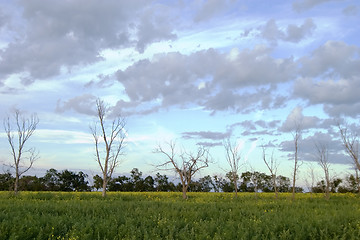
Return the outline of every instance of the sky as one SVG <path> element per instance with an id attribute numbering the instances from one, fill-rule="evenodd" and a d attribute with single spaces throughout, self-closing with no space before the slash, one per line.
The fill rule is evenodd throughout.
<path id="1" fill-rule="evenodd" d="M 24 0 L 14 1 L 0 0 L 0 116 L 2 120 L 19 108 L 25 116 L 35 112 L 40 120 L 35 133 L 28 142 L 28 147 L 35 147 L 41 154 L 31 171 L 40 174 L 51 168 L 87 172 L 91 175 L 100 173 L 94 154 L 94 145 L 89 126 L 96 121 L 95 102 L 99 97 L 109 105 L 109 117 L 119 114 L 126 118 L 126 153 L 116 174 L 128 173 L 136 167 L 145 174 L 156 175 L 155 166 L 166 159 L 153 151 L 159 144 L 165 147 L 167 142 L 176 141 L 178 151 L 194 152 L 199 147 L 209 147 L 212 164 L 197 177 L 209 174 L 225 175 L 230 169 L 225 159 L 224 140 L 229 139 L 238 145 L 242 158 L 242 171 L 253 170 L 268 173 L 262 158 L 262 146 L 266 146 L 267 158 L 272 154 L 279 164 L 278 174 L 291 177 L 294 152 L 293 132 L 295 122 L 300 123 L 302 131 L 299 148 L 301 180 L 307 178 L 308 167 L 313 165 L 320 180 L 323 175 L 316 162 L 316 143 L 327 145 L 333 176 L 342 176 L 354 172 L 351 160 L 344 152 L 336 122 L 347 121 L 352 132 L 356 134 L 360 112 L 360 2 L 356 0 L 297 0 L 293 1 L 181 0 L 111 0 L 107 1 L 93 0 L 62 1 Z M 0 136 L 0 160 L 3 172 L 7 170 L 10 159 L 10 149 L 3 131 Z"/>

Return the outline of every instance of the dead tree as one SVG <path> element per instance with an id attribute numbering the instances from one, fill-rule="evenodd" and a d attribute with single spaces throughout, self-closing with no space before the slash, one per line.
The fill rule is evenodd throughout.
<path id="1" fill-rule="evenodd" d="M 301 164 L 300 163 L 298 158 L 298 154 L 299 146 L 298 144 L 301 137 L 301 129 L 300 124 L 296 122 L 295 125 L 295 131 L 293 132 L 294 146 L 294 164 L 293 175 L 292 194 L 292 200 L 295 200 L 296 184 L 296 179 L 299 168 Z"/>
<path id="2" fill-rule="evenodd" d="M 329 171 L 330 163 L 328 159 L 328 150 L 326 146 L 322 144 L 315 144 L 317 150 L 317 154 L 316 157 L 318 161 L 319 166 L 320 165 L 324 172 L 325 182 L 326 183 L 325 190 L 325 196 L 328 201 L 330 198 L 330 184 L 331 186 L 330 177 Z"/>
<path id="3" fill-rule="evenodd" d="M 192 181 L 192 177 L 199 171 L 204 168 L 208 167 L 209 163 L 209 151 L 203 147 L 199 147 L 196 153 L 191 153 L 183 151 L 179 154 L 176 153 L 176 146 L 175 142 L 170 142 L 166 144 L 169 146 L 169 150 L 167 152 L 160 144 L 154 151 L 154 153 L 160 153 L 165 155 L 166 159 L 164 162 L 156 166 L 158 170 L 175 170 L 176 174 L 179 176 L 182 186 L 183 199 L 187 199 L 187 192 L 189 185 Z"/>
<path id="4" fill-rule="evenodd" d="M 343 127 L 339 124 L 338 123 L 339 132 L 340 130 L 341 139 L 343 143 L 345 149 L 347 153 L 351 158 L 355 167 L 360 171 L 359 152 L 359 140 L 357 135 L 348 133 L 348 128 L 347 126 L 343 126 Z"/>
<path id="5" fill-rule="evenodd" d="M 314 190 L 314 185 L 316 180 L 315 179 L 316 177 L 315 176 L 314 165 L 310 163 L 307 163 L 308 167 L 307 178 L 305 180 L 307 187 L 310 191 L 311 198 L 312 198 L 313 188 Z"/>
<path id="6" fill-rule="evenodd" d="M 90 127 L 91 132 L 94 139 L 96 160 L 98 163 L 102 172 L 103 181 L 102 188 L 102 196 L 105 197 L 107 185 L 113 174 L 115 169 L 120 163 L 120 158 L 124 153 L 124 143 L 126 136 L 125 126 L 126 124 L 125 119 L 119 115 L 113 119 L 109 124 L 108 119 L 109 108 L 105 104 L 103 100 L 97 98 L 96 103 L 96 112 L 98 120 L 94 125 Z"/>
<path id="7" fill-rule="evenodd" d="M 39 120 L 36 114 L 33 114 L 27 118 L 23 116 L 19 109 L 14 111 L 13 118 L 8 117 L 4 119 L 4 128 L 11 150 L 11 154 L 13 159 L 13 163 L 9 165 L 15 169 L 15 174 L 14 193 L 17 194 L 18 190 L 19 179 L 21 175 L 28 171 L 32 166 L 34 162 L 38 159 L 38 153 L 35 148 L 31 148 L 25 149 L 25 144 L 34 133 L 39 122 Z M 22 164 L 28 160 L 28 164 L 24 165 Z"/>
<path id="8" fill-rule="evenodd" d="M 238 189 L 237 184 L 239 176 L 239 171 L 241 166 L 240 162 L 241 158 L 241 155 L 239 147 L 236 143 L 232 143 L 228 138 L 224 143 L 225 152 L 226 156 L 226 159 L 230 167 L 231 171 L 232 178 L 235 190 L 235 195 L 237 198 Z"/>
<path id="9" fill-rule="evenodd" d="M 273 156 L 273 152 L 269 161 L 266 157 L 266 150 L 265 146 L 262 146 L 263 154 L 263 160 L 267 167 L 270 172 L 272 179 L 273 187 L 274 185 L 275 198 L 278 198 L 278 193 L 276 180 L 277 174 L 277 170 L 279 165 L 277 163 Z"/>

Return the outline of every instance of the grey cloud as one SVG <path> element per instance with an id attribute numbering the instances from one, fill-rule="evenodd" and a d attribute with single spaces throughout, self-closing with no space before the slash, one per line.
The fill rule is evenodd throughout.
<path id="1" fill-rule="evenodd" d="M 278 59 L 271 57 L 271 49 L 263 46 L 257 46 L 252 50 L 246 49 L 240 52 L 236 57 L 231 60 L 224 58 L 216 64 L 216 71 L 214 77 L 214 81 L 231 88 L 242 86 L 255 86 L 263 84 L 283 82 L 292 79 L 296 71 L 296 66 L 292 58 Z"/>
<path id="2" fill-rule="evenodd" d="M 247 130 L 256 130 L 256 127 L 253 121 L 247 120 L 236 124 L 234 124 L 231 126 L 240 125 Z"/>
<path id="3" fill-rule="evenodd" d="M 235 123 L 230 126 L 230 128 L 234 128 L 237 126 L 241 126 L 246 130 L 251 131 L 259 129 L 257 128 L 259 127 L 263 129 L 275 129 L 280 123 L 280 121 L 279 120 L 275 120 L 267 122 L 268 121 L 260 120 L 254 121 L 246 120 L 246 121 Z"/>
<path id="4" fill-rule="evenodd" d="M 277 25 L 275 20 L 274 19 L 270 19 L 263 28 L 261 33 L 262 37 L 270 41 L 276 42 L 278 39 L 282 39 L 284 38 L 284 34 L 283 32 L 279 30 L 278 25 Z"/>
<path id="5" fill-rule="evenodd" d="M 227 138 L 231 136 L 232 132 L 231 131 L 223 132 L 202 131 L 201 131 L 197 131 L 199 132 L 184 132 L 182 133 L 182 137 L 186 139 L 203 139 L 218 140 L 222 140 Z"/>
<path id="6" fill-rule="evenodd" d="M 247 113 L 258 110 L 271 109 L 275 108 L 279 104 L 278 99 L 286 99 L 272 94 L 272 90 L 256 89 L 256 93 L 234 93 L 229 90 L 225 89 L 215 95 L 208 97 L 203 104 L 205 109 L 214 111 L 211 113 L 214 114 L 218 111 L 232 110 L 243 113 Z"/>
<path id="7" fill-rule="evenodd" d="M 245 121 L 232 124 L 232 125 L 228 128 L 233 129 L 238 126 L 242 126 L 245 130 L 243 131 L 241 135 L 244 136 L 257 136 L 268 135 L 275 136 L 279 135 L 276 131 L 276 129 L 280 122 L 279 120 L 275 120 L 267 122 L 263 120 L 253 121 L 247 120 Z M 261 130 L 258 129 L 260 128 Z"/>
<path id="8" fill-rule="evenodd" d="M 294 42 L 296 43 L 300 41 L 307 36 L 312 34 L 313 31 L 316 27 L 312 19 L 306 19 L 304 23 L 300 26 L 297 26 L 292 24 L 288 25 L 286 32 L 286 37 L 283 39 L 286 41 Z"/>
<path id="9" fill-rule="evenodd" d="M 241 133 L 242 136 L 262 136 L 266 135 L 273 136 L 277 136 L 281 135 L 273 130 L 268 130 L 264 129 L 266 130 L 252 131 L 247 130 Z"/>
<path id="10" fill-rule="evenodd" d="M 360 102 L 358 91 L 360 87 L 360 78 L 355 78 L 350 80 L 342 79 L 337 81 L 333 80 L 329 80 L 315 81 L 311 79 L 307 78 L 303 78 L 296 81 L 294 87 L 294 93 L 295 95 L 307 100 L 312 104 L 350 104 Z"/>
<path id="11" fill-rule="evenodd" d="M 173 27 L 169 21 L 170 17 L 154 15 L 153 13 L 153 9 L 147 11 L 142 17 L 141 21 L 137 28 L 138 30 L 138 38 L 136 46 L 137 50 L 141 53 L 145 51 L 144 50 L 149 43 L 155 42 L 163 40 L 173 40 L 177 38 L 176 34 L 173 33 Z M 166 9 L 163 10 L 166 12 Z"/>
<path id="12" fill-rule="evenodd" d="M 280 123 L 280 121 L 278 120 L 269 121 L 269 122 L 263 120 L 259 120 L 255 122 L 255 124 L 263 128 L 270 128 L 272 129 L 278 127 L 278 126 Z"/>
<path id="13" fill-rule="evenodd" d="M 149 43 L 166 39 L 173 38 L 172 29 L 168 21 L 164 20 L 167 24 L 159 25 L 150 35 L 148 31 L 148 18 L 152 19 L 163 13 L 153 11 L 144 11 L 151 7 L 152 1 L 136 0 L 130 2 L 112 0 L 108 1 L 47 1 L 34 0 L 30 1 L 18 1 L 19 5 L 23 8 L 22 20 L 24 24 L 22 28 L 16 29 L 26 29 L 22 32 L 18 32 L 20 40 L 13 40 L 7 47 L 1 51 L 0 72 L 5 75 L 16 73 L 27 72 L 32 78 L 43 79 L 58 74 L 62 67 L 70 68 L 74 66 L 90 64 L 102 60 L 101 51 L 105 49 L 114 49 L 138 44 L 138 49 L 143 50 Z M 139 29 L 136 28 L 138 22 Z M 134 30 L 131 26 L 135 26 Z"/>
<path id="14" fill-rule="evenodd" d="M 79 113 L 83 114 L 92 115 L 96 115 L 95 106 L 96 97 L 92 95 L 88 94 L 83 94 L 85 95 L 78 96 L 70 99 L 66 101 L 62 102 L 59 100 L 57 104 L 55 112 L 59 113 L 63 113 L 63 112 L 72 110 Z"/>
<path id="15" fill-rule="evenodd" d="M 301 65 L 300 72 L 304 77 L 296 80 L 294 84 L 294 96 L 302 98 L 310 104 L 323 104 L 325 112 L 332 116 L 337 117 L 343 115 L 354 117 L 359 115 L 360 100 L 358 90 L 360 87 L 360 48 L 341 42 L 329 41 L 312 52 L 310 56 L 306 56 L 299 59 Z M 323 80 L 315 79 L 320 76 Z"/>
<path id="16" fill-rule="evenodd" d="M 196 14 L 193 21 L 197 22 L 204 21 L 209 19 L 227 10 L 231 7 L 232 7 L 235 2 L 237 2 L 238 1 L 230 0 L 208 0 L 206 1 L 198 1 L 194 3 L 196 4 L 194 5 L 199 4 L 197 13 Z"/>
<path id="17" fill-rule="evenodd" d="M 270 56 L 270 50 L 263 47 L 256 47 L 255 49 L 238 52 L 235 57 L 230 58 L 228 53 L 221 53 L 213 49 L 199 51 L 187 56 L 176 52 L 157 55 L 151 60 L 141 60 L 124 70 L 119 70 L 115 75 L 118 81 L 122 83 L 129 98 L 133 101 L 144 103 L 154 101 L 160 102 L 162 107 L 166 107 L 174 105 L 184 106 L 188 104 L 196 104 L 213 111 L 219 111 L 232 109 L 236 111 L 249 111 L 255 107 L 268 108 L 281 105 L 285 100 L 282 96 L 270 95 L 275 89 L 276 83 L 287 81 L 293 77 L 296 67 L 293 59 L 275 59 Z M 241 88 L 255 86 L 255 92 L 247 93 L 240 93 Z M 265 85 L 269 87 L 257 87 Z"/>
<path id="18" fill-rule="evenodd" d="M 217 111 L 224 111 L 229 110 L 238 106 L 238 103 L 240 103 L 240 97 L 232 92 L 231 90 L 226 89 L 209 98 L 206 101 L 204 105 L 206 110 L 212 110 L 213 114 Z"/>
<path id="19" fill-rule="evenodd" d="M 355 5 L 350 5 L 343 9 L 342 13 L 347 16 L 354 16 L 358 15 L 359 11 L 358 7 Z"/>
<path id="20" fill-rule="evenodd" d="M 279 129 L 279 131 L 284 132 L 289 132 L 294 131 L 297 127 L 298 124 L 300 128 L 302 130 L 310 129 L 311 128 L 315 128 L 319 126 L 320 120 L 318 117 L 312 116 L 304 116 L 302 112 L 303 108 L 298 106 L 294 108 L 292 112 L 288 115 L 286 120 L 285 121 Z"/>
<path id="21" fill-rule="evenodd" d="M 308 36 L 312 34 L 312 33 L 316 27 L 312 19 L 308 18 L 310 19 L 306 19 L 302 25 L 298 26 L 294 24 L 289 24 L 286 29 L 286 31 L 284 31 L 280 30 L 274 19 L 270 19 L 266 24 L 261 30 L 261 36 L 271 42 L 275 43 L 279 40 L 281 40 L 296 43 L 300 42 L 302 40 Z"/>
<path id="22" fill-rule="evenodd" d="M 143 106 L 142 107 L 141 102 L 135 101 L 129 101 L 119 100 L 114 107 L 111 108 L 112 114 L 113 115 L 117 115 L 121 114 L 122 116 L 139 115 L 145 115 L 153 113 L 158 111 L 162 107 L 161 106 L 154 104 L 149 104 L 149 106 Z"/>
<path id="23" fill-rule="evenodd" d="M 360 102 L 358 91 L 360 87 L 360 78 L 356 77 L 351 79 L 342 79 L 337 81 L 331 80 L 325 80 L 316 82 L 310 79 L 299 79 L 295 82 L 294 87 L 294 95 L 306 100 L 311 104 L 323 104 L 323 110 L 331 116 L 338 117 L 342 115 L 348 116 L 355 117 L 359 116 Z"/>
<path id="24" fill-rule="evenodd" d="M 349 161 L 348 156 L 344 154 L 342 142 L 334 136 L 330 134 L 321 132 L 316 132 L 312 135 L 302 139 L 298 142 L 299 154 L 300 159 L 304 161 L 317 161 L 316 155 L 317 151 L 316 144 L 322 144 L 327 148 L 329 156 L 328 157 L 330 163 L 347 164 L 351 164 L 351 161 Z M 291 153 L 288 155 L 293 157 L 292 153 L 294 152 L 294 141 L 291 140 L 287 141 L 283 141 L 280 145 L 280 151 L 289 152 Z"/>
<path id="25" fill-rule="evenodd" d="M 333 77 L 341 76 L 340 77 L 348 78 L 360 75 L 360 47 L 353 45 L 349 45 L 346 43 L 338 41 L 329 41 L 324 44 L 318 48 L 313 51 L 310 56 L 304 56 L 297 61 L 301 64 L 300 72 L 303 77 L 315 77 L 323 75 Z"/>
<path id="26" fill-rule="evenodd" d="M 208 147 L 212 148 L 211 147 L 221 146 L 224 144 L 221 142 L 212 142 L 214 143 L 208 142 L 199 142 L 195 145 L 206 147 Z"/>
<path id="27" fill-rule="evenodd" d="M 100 74 L 96 76 L 96 78 L 91 80 L 85 84 L 84 83 L 84 87 L 88 88 L 95 87 L 105 88 L 110 87 L 114 84 L 114 76 L 112 75 L 108 75 Z"/>
<path id="28" fill-rule="evenodd" d="M 360 115 L 360 102 L 355 102 L 357 103 L 341 104 L 332 105 L 328 104 L 324 104 L 324 111 L 330 115 L 331 116 L 335 117 L 339 117 L 348 116 L 354 118 L 358 118 Z"/>
<path id="29" fill-rule="evenodd" d="M 0 30 L 7 25 L 7 24 L 9 20 L 9 19 L 8 15 L 4 13 L 4 12 L 1 8 L 0 10 Z"/>
<path id="30" fill-rule="evenodd" d="M 169 53 L 163 56 L 158 56 L 156 60 L 152 61 L 146 60 L 142 60 L 137 62 L 133 65 L 123 71 L 119 70 L 116 74 L 117 79 L 124 85 L 126 93 L 132 101 L 150 102 L 159 98 L 165 108 L 168 105 L 179 104 L 189 102 L 194 102 L 198 97 L 201 98 L 205 89 L 200 89 L 193 83 L 199 78 L 204 77 L 205 71 L 198 74 L 191 71 L 194 67 L 187 61 L 187 57 L 179 53 Z"/>
<path id="31" fill-rule="evenodd" d="M 293 3 L 293 9 L 298 12 L 300 12 L 308 10 L 318 5 L 328 2 L 339 1 L 344 1 L 342 0 L 298 0 Z"/>

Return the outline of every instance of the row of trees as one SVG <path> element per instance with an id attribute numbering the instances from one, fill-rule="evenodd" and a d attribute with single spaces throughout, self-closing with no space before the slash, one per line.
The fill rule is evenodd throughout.
<path id="1" fill-rule="evenodd" d="M 188 187 L 188 191 L 195 192 L 275 192 L 275 187 L 278 192 L 292 192 L 291 182 L 289 178 L 279 175 L 276 179 L 276 185 L 273 184 L 273 177 L 264 173 L 253 171 L 254 172 L 247 171 L 236 177 L 238 180 L 236 185 L 234 185 L 234 176 L 232 172 L 228 172 L 224 177 L 215 175 L 213 176 L 208 175 L 191 182 Z M 89 185 L 89 179 L 88 175 L 82 172 L 73 172 L 68 170 L 58 171 L 55 169 L 49 169 L 43 177 L 29 176 L 22 176 L 19 180 L 19 184 L 18 189 L 22 191 L 63 191 L 68 192 L 75 191 L 79 192 L 88 191 L 99 191 L 103 186 L 103 179 L 98 175 L 93 176 L 93 185 Z M 158 173 L 154 177 L 150 176 L 143 177 L 142 172 L 135 167 L 128 176 L 119 176 L 109 179 L 107 189 L 109 191 L 138 192 L 150 192 L 155 191 L 172 192 L 174 191 L 183 192 L 183 187 L 181 182 L 175 183 L 169 180 L 169 176 Z M 330 181 L 330 192 L 351 192 L 355 193 L 359 191 L 358 181 L 352 174 L 344 179 L 336 178 Z M 5 191 L 13 190 L 15 178 L 9 173 L 0 174 L 0 190 Z M 320 180 L 311 190 L 311 192 L 318 193 L 326 193 L 326 185 L 324 180 Z M 303 188 L 297 187 L 295 192 L 303 192 Z"/>
<path id="2" fill-rule="evenodd" d="M 96 112 L 98 121 L 89 127 L 94 140 L 96 161 L 98 162 L 102 175 L 97 177 L 101 180 L 102 197 L 106 197 L 106 191 L 117 187 L 112 176 L 116 168 L 123 153 L 126 134 L 125 126 L 126 122 L 124 118 L 119 115 L 115 116 L 110 116 L 108 106 L 100 99 L 96 99 Z M 39 120 L 35 114 L 27 118 L 23 116 L 19 110 L 16 110 L 13 119 L 8 118 L 4 119 L 4 127 L 7 138 L 10 145 L 13 162 L 10 166 L 15 169 L 14 185 L 13 189 L 16 195 L 18 190 L 20 177 L 30 169 L 35 161 L 38 157 L 38 152 L 33 148 L 25 148 L 25 144 L 35 131 Z M 174 142 L 170 142 L 166 145 L 159 145 L 153 152 L 160 154 L 164 157 L 162 163 L 155 166 L 160 170 L 170 170 L 175 171 L 180 181 L 183 198 L 187 198 L 186 192 L 196 188 L 193 178 L 200 170 L 209 166 L 210 160 L 209 149 L 200 146 L 196 152 L 190 152 L 186 150 L 178 151 Z M 241 188 L 239 173 L 241 156 L 238 145 L 230 140 L 224 141 L 225 152 L 226 159 L 230 167 L 228 179 L 232 180 L 232 185 L 236 194 Z M 358 155 L 358 146 L 359 142 L 357 136 L 349 133 L 347 127 L 342 127 L 338 124 L 340 135 L 344 145 L 345 150 L 352 159 L 357 170 L 360 170 L 360 165 Z M 295 122 L 295 129 L 293 133 L 294 143 L 294 164 L 292 178 L 292 186 L 293 200 L 297 190 L 296 181 L 301 163 L 298 157 L 299 142 L 301 138 L 301 125 Z M 329 172 L 329 168 L 328 151 L 326 146 L 319 144 L 317 147 L 319 165 L 324 169 L 324 175 L 325 191 L 328 198 L 331 186 Z M 266 149 L 263 145 L 263 160 L 267 167 L 270 173 L 270 181 L 276 195 L 280 191 L 279 180 L 277 173 L 278 164 L 273 157 L 269 158 L 266 153 Z M 121 183 L 128 181 L 125 179 L 117 179 Z M 151 179 L 148 179 L 147 185 L 151 184 Z M 355 178 L 359 185 L 359 178 L 355 177 Z M 258 185 L 254 184 L 255 192 Z M 28 165 L 24 164 L 28 159 Z M 225 191 L 226 187 L 221 188 Z M 123 187 L 124 183 L 119 185 Z"/>

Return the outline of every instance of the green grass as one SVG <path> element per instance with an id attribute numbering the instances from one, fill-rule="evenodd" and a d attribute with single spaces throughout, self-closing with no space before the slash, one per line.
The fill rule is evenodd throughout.
<path id="1" fill-rule="evenodd" d="M 242 193 L 236 199 L 232 193 L 189 193 L 189 200 L 182 200 L 181 193 L 109 193 L 106 199 L 101 199 L 101 193 L 62 193 L 40 192 L 23 192 L 17 197 L 7 192 L 0 192 L 0 240 L 4 239 L 359 239 L 360 233 L 360 197 L 350 194 L 332 194 L 330 201 L 326 201 L 322 195 L 297 194 L 295 202 L 291 201 L 289 194 L 281 194 L 278 200 L 274 199 L 273 194 L 266 194 Z"/>

